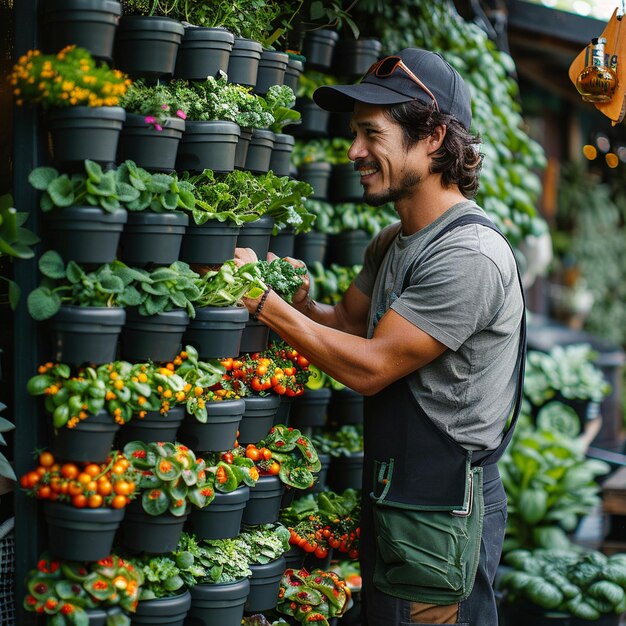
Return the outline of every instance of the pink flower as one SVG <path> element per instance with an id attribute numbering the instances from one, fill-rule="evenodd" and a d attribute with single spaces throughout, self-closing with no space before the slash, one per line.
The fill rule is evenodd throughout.
<path id="1" fill-rule="evenodd" d="M 153 124 L 156 122 L 156 118 L 152 116 L 146 116 L 144 120 L 147 124 Z"/>
<path id="2" fill-rule="evenodd" d="M 177 109 L 176 115 L 180 118 L 184 120 L 186 120 L 187 116 L 186 116 L 185 112 L 179 109 L 178 111 Z"/>
<path id="3" fill-rule="evenodd" d="M 169 108 L 167 104 L 162 104 L 161 107 L 162 110 L 168 110 Z"/>
<path id="4" fill-rule="evenodd" d="M 161 125 L 157 124 L 154 124 L 154 128 L 158 131 L 159 131 L 159 132 L 163 130 Z"/>

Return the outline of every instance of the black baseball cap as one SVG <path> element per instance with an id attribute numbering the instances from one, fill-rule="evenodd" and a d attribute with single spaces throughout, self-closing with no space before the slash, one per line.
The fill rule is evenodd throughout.
<path id="1" fill-rule="evenodd" d="M 348 112 L 353 110 L 355 101 L 378 105 L 392 105 L 417 100 L 430 105 L 434 99 L 439 110 L 454 117 L 466 129 L 470 128 L 472 117 L 470 92 L 462 77 L 440 54 L 417 48 L 406 48 L 394 55 L 382 59 L 373 65 L 359 83 L 351 85 L 320 86 L 313 94 L 314 101 L 323 109 L 338 112 Z"/>

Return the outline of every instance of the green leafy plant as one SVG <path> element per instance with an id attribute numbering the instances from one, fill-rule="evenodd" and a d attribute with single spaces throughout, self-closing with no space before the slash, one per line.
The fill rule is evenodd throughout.
<path id="1" fill-rule="evenodd" d="M 584 550 L 577 546 L 567 550 L 558 549 L 515 550 L 505 556 L 504 562 L 513 568 L 500 578 L 499 587 L 505 592 L 504 601 L 513 607 L 517 602 L 526 601 L 550 611 L 558 611 L 569 614 L 580 620 L 594 621 L 607 614 L 622 614 L 626 608 L 626 560 L 623 554 L 616 554 L 608 557 L 600 552 Z"/>
<path id="2" fill-rule="evenodd" d="M 257 265 L 259 269 L 262 281 L 276 292 L 285 300 L 291 303 L 293 296 L 298 290 L 303 282 L 303 278 L 307 273 L 306 267 L 295 267 L 285 259 L 277 258 L 271 261 L 259 260 Z"/>
<path id="3" fill-rule="evenodd" d="M 142 601 L 174 596 L 180 594 L 185 588 L 183 580 L 180 573 L 185 564 L 184 557 L 173 558 L 169 554 L 155 555 L 144 554 L 140 556 L 134 556 L 129 559 L 133 565 L 143 575 L 143 584 L 141 585 L 139 601 Z"/>
<path id="4" fill-rule="evenodd" d="M 337 78 L 326 73 L 312 70 L 306 70 L 299 76 L 296 92 L 297 98 L 305 98 L 309 100 L 313 100 L 313 94 L 318 87 L 337 84 L 338 82 Z"/>
<path id="5" fill-rule="evenodd" d="M 329 620 L 335 617 L 341 617 L 350 606 L 351 592 L 345 583 L 335 572 L 316 569 L 310 572 L 304 569 L 299 570 L 287 569 L 284 573 L 280 583 L 279 600 L 276 609 L 279 613 L 292 617 L 302 625 L 315 622 L 324 626 L 328 626 Z"/>
<path id="6" fill-rule="evenodd" d="M 17 480 L 15 473 L 12 466 L 4 455 L 0 451 L 0 476 L 15 481 Z M 0 445 L 5 446 L 7 442 L 3 434 L 14 430 L 15 426 L 7 419 L 0 416 Z M 0 413 L 7 408 L 1 401 L 0 403 Z"/>
<path id="7" fill-rule="evenodd" d="M 317 451 L 309 438 L 305 436 L 296 428 L 290 429 L 280 423 L 272 427 L 266 437 L 255 445 L 259 448 L 267 447 L 271 452 L 271 457 L 281 465 L 278 475 L 282 482 L 289 487 L 297 489 L 306 489 L 314 484 L 316 475 L 321 469 L 321 464 Z"/>
<path id="8" fill-rule="evenodd" d="M 319 451 L 330 455 L 334 457 L 347 456 L 363 451 L 363 429 L 361 425 L 343 425 L 338 430 L 319 433 L 313 436 L 313 441 L 316 447 Z"/>
<path id="9" fill-rule="evenodd" d="M 127 613 L 133 613 L 136 609 L 143 578 L 141 572 L 128 561 L 114 554 L 100 561 L 87 563 L 53 560 L 47 552 L 41 556 L 36 569 L 30 571 L 26 578 L 27 593 L 24 598 L 23 605 L 25 610 L 46 615 L 46 625 L 51 626 L 89 626 L 89 617 L 85 609 L 104 609 L 107 613 L 107 626 L 127 626 L 132 622 Z"/>
<path id="10" fill-rule="evenodd" d="M 238 536 L 240 542 L 249 564 L 261 565 L 266 564 L 278 558 L 288 551 L 290 546 L 289 542 L 290 532 L 281 524 L 276 524 L 266 524 L 244 529 Z"/>
<path id="11" fill-rule="evenodd" d="M 314 231 L 329 234 L 337 234 L 357 230 L 362 230 L 373 236 L 377 234 L 381 229 L 391 224 L 398 222 L 398 215 L 392 204 L 386 204 L 381 207 L 375 207 L 362 203 L 340 203 L 332 204 L 317 200 L 307 200 L 307 206 L 316 216 Z"/>
<path id="12" fill-rule="evenodd" d="M 158 516 L 168 512 L 176 517 L 184 516 L 188 511 L 188 507 L 192 504 L 199 508 L 205 507 L 214 497 L 214 491 L 209 483 L 204 459 L 196 457 L 193 451 L 181 444 L 168 442 L 159 442 L 147 443 L 135 441 L 125 444 L 124 453 L 134 467 L 140 474 L 138 489 L 141 494 L 142 509 L 149 515 Z"/>
<path id="13" fill-rule="evenodd" d="M 104 172 L 98 163 L 86 159 L 84 163 L 85 174 L 75 173 L 71 175 L 60 173 L 54 168 L 45 166 L 36 168 L 29 174 L 28 180 L 33 187 L 43 192 L 40 199 L 40 207 L 45 213 L 54 209 L 85 204 L 99 207 L 110 213 L 123 208 L 129 211 L 137 211 L 150 210 L 154 212 L 162 212 L 180 209 L 193 210 L 195 202 L 193 185 L 178 179 L 176 173 L 151 173 L 128 160 L 115 169 Z"/>
<path id="14" fill-rule="evenodd" d="M 121 71 L 109 68 L 105 63 L 97 63 L 86 49 L 72 45 L 64 48 L 56 54 L 43 54 L 38 50 L 30 50 L 20 58 L 13 68 L 10 78 L 16 105 L 33 104 L 41 104 L 44 108 L 57 107 L 84 106 L 96 107 L 101 106 L 119 106 L 120 99 L 125 93 L 130 81 Z"/>
<path id="15" fill-rule="evenodd" d="M 186 310 L 190 318 L 195 318 L 195 310 L 193 303 L 201 295 L 195 280 L 200 276 L 191 269 L 187 263 L 180 261 L 176 261 L 167 267 L 160 267 L 150 270 L 139 268 L 134 269 L 142 276 L 131 284 L 120 301 L 125 306 L 136 306 L 140 315 L 149 316 L 177 309 Z"/>
<path id="16" fill-rule="evenodd" d="M 600 402 L 611 392 L 611 387 L 606 381 L 602 372 L 594 363 L 599 355 L 587 344 L 574 344 L 565 346 L 556 346 L 547 353 L 536 351 L 528 351 L 524 388 L 524 394 L 535 406 L 539 407 L 559 393 L 565 398 L 573 400 L 589 400 L 595 402 Z"/>
<path id="17" fill-rule="evenodd" d="M 182 104 L 175 99 L 174 93 L 163 85 L 147 85 L 143 79 L 137 79 L 130 85 L 126 93 L 122 98 L 120 104 L 129 114 L 144 115 L 146 124 L 152 124 L 158 132 L 169 117 L 176 117 L 185 120 L 187 116 L 182 108 Z"/>
<path id="18" fill-rule="evenodd" d="M 205 170 L 201 173 L 185 177 L 196 189 L 196 203 L 191 212 L 195 223 L 200 225 L 213 218 L 221 222 L 229 221 L 240 226 L 244 223 L 254 221 L 263 215 L 270 215 L 275 220 L 275 229 L 288 225 L 293 227 L 296 232 L 305 232 L 311 228 L 315 217 L 307 211 L 303 201 L 313 192 L 311 186 L 302 181 L 296 181 L 287 177 L 279 177 L 271 172 L 261 175 L 256 175 L 244 170 L 236 170 L 227 174 L 218 176 L 212 170 Z"/>
<path id="19" fill-rule="evenodd" d="M 335 304 L 340 301 L 343 295 L 361 269 L 360 265 L 348 267 L 343 267 L 336 264 L 331 264 L 328 268 L 316 261 L 309 269 L 312 277 L 311 286 L 311 297 L 321 302 L 329 304 Z"/>
<path id="20" fill-rule="evenodd" d="M 29 216 L 28 212 L 19 212 L 12 206 L 13 200 L 11 194 L 0 195 L 0 257 L 9 256 L 18 259 L 33 259 L 34 253 L 32 246 L 39 242 L 39 237 L 29 230 L 23 227 Z M 14 311 L 17 306 L 21 290 L 16 282 L 0 275 L 0 278 L 8 283 L 9 289 L 9 304 Z"/>
<path id="21" fill-rule="evenodd" d="M 512 441 L 498 465 L 507 496 L 508 506 L 508 520 L 503 552 L 520 548 L 524 549 L 543 548 L 569 548 L 571 543 L 566 534 L 574 530 L 582 516 L 587 515 L 600 501 L 600 488 L 595 478 L 610 471 L 606 463 L 585 457 L 584 442 L 569 437 L 561 432 L 532 428 L 526 416 L 522 415 Z"/>
<path id="22" fill-rule="evenodd" d="M 211 540 L 199 540 L 194 536 L 186 533 L 182 533 L 177 550 L 174 554 L 177 559 L 182 558 L 186 568 L 180 573 L 187 586 L 191 587 L 197 584 L 216 584 L 233 582 L 251 575 L 247 559 L 240 549 L 239 542 L 235 539 Z"/>
<path id="23" fill-rule="evenodd" d="M 40 286 L 31 292 L 27 299 L 27 307 L 30 314 L 35 320 L 41 321 L 54 316 L 63 304 L 82 307 L 117 307 L 133 304 L 138 305 L 137 292 L 133 285 L 137 281 L 145 280 L 143 274 L 117 260 L 110 264 L 104 264 L 92 271 L 86 271 L 74 261 L 69 261 L 66 266 L 60 255 L 55 250 L 48 250 L 39 259 L 38 266 L 44 278 Z"/>
<path id="24" fill-rule="evenodd" d="M 294 109 L 295 99 L 295 94 L 292 88 L 286 85 L 272 85 L 261 100 L 266 110 L 272 117 L 274 121 L 269 125 L 269 129 L 276 133 L 281 133 L 284 126 L 292 124 L 299 123 L 301 116 L 300 112 Z"/>
<path id="25" fill-rule="evenodd" d="M 316 163 L 323 162 L 332 164 L 349 163 L 350 161 L 347 154 L 352 142 L 350 139 L 339 137 L 331 138 L 317 138 L 306 141 L 300 140 L 296 140 L 291 158 L 292 163 L 297 167 L 307 163 Z"/>
<path id="26" fill-rule="evenodd" d="M 255 298 L 260 296 L 267 286 L 262 282 L 257 263 L 251 263 L 238 267 L 233 260 L 228 260 L 217 269 L 208 271 L 196 280 L 200 293 L 194 302 L 196 307 L 227 307 L 234 306 L 240 303 L 243 296 Z"/>

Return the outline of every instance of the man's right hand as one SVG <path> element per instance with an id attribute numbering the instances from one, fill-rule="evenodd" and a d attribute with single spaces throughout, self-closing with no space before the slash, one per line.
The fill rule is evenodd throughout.
<path id="1" fill-rule="evenodd" d="M 293 296 L 292 301 L 292 306 L 298 310 L 304 313 L 308 307 L 310 300 L 309 292 L 310 290 L 310 284 L 309 271 L 302 277 L 302 284 Z M 306 264 L 300 260 L 290 257 L 283 257 L 283 259 L 289 262 L 294 267 L 302 267 L 306 268 Z M 267 255 L 267 260 L 270 262 L 280 257 L 269 251 Z"/>

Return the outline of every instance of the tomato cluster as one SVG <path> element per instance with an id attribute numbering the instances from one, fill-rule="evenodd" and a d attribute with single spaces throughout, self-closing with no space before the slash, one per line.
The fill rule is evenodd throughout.
<path id="1" fill-rule="evenodd" d="M 36 498 L 54 501 L 66 502 L 77 508 L 94 508 L 107 507 L 120 509 L 129 504 L 136 491 L 138 476 L 128 460 L 120 452 L 114 452 L 104 464 L 90 463 L 57 462 L 52 453 L 45 451 L 39 454 L 37 467 L 20 477 L 20 485 Z"/>
<path id="2" fill-rule="evenodd" d="M 258 448 L 255 444 L 248 444 L 245 449 L 241 446 L 237 446 L 232 450 L 222 453 L 221 458 L 225 463 L 232 464 L 235 456 L 244 456 L 253 461 L 260 475 L 278 475 L 280 471 L 280 464 L 277 460 L 273 458 L 272 452 L 269 448 L 265 447 Z"/>
<path id="3" fill-rule="evenodd" d="M 247 388 L 256 393 L 271 391 L 279 395 L 285 395 L 289 397 L 300 396 L 304 391 L 304 385 L 308 379 L 308 360 L 284 342 L 271 345 L 266 351 L 243 355 L 238 359 L 228 358 L 219 362 L 226 370 L 220 387 L 233 391 L 239 392 Z"/>
<path id="4" fill-rule="evenodd" d="M 331 548 L 346 554 L 351 559 L 357 559 L 359 555 L 359 545 L 360 529 L 358 525 L 358 521 L 351 517 L 339 518 L 324 523 L 319 516 L 311 515 L 308 519 L 304 520 L 289 528 L 290 532 L 290 543 L 301 548 L 306 552 L 313 552 L 317 558 L 325 558 Z"/>

